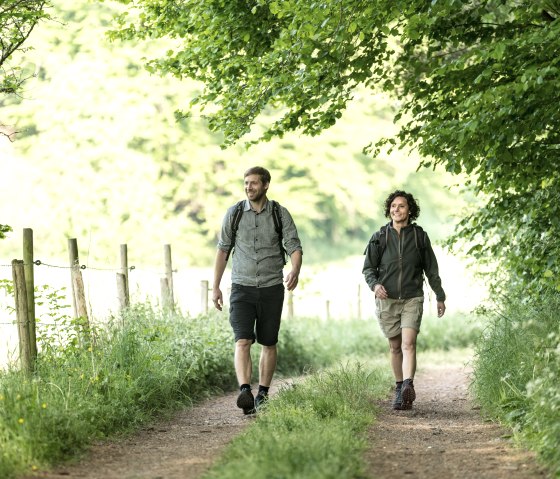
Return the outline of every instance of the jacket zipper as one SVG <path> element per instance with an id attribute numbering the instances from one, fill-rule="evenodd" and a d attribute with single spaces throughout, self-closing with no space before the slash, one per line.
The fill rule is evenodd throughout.
<path id="1" fill-rule="evenodd" d="M 402 299 L 402 287 L 403 265 L 403 254 L 404 234 L 404 230 L 401 229 L 401 234 L 397 233 L 398 239 L 398 243 L 399 265 L 399 274 L 398 278 L 399 292 L 399 299 Z"/>

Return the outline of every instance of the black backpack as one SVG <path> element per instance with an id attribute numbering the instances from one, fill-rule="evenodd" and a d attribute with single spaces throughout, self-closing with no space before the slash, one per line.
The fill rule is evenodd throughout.
<path id="1" fill-rule="evenodd" d="M 271 200 L 274 225 L 275 225 L 275 230 L 278 235 L 280 250 L 281 255 L 285 265 L 287 262 L 287 252 L 283 245 L 282 221 L 281 218 L 279 205 L 275 200 Z M 232 232 L 231 245 L 227 253 L 226 260 L 227 261 L 234 248 L 235 244 L 236 235 L 244 208 L 246 200 L 242 200 L 237 203 L 232 217 L 231 226 Z"/>

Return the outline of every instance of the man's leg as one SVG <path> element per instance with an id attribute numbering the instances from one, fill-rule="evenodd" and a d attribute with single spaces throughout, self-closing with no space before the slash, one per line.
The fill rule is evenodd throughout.
<path id="1" fill-rule="evenodd" d="M 251 382 L 252 364 L 250 352 L 252 340 L 244 339 L 239 339 L 235 344 L 234 365 L 237 378 L 239 385 L 250 384 Z"/>
<path id="2" fill-rule="evenodd" d="M 272 346 L 262 346 L 262 348 L 259 365 L 259 385 L 269 387 L 272 381 L 273 376 L 276 368 L 277 360 L 277 349 L 276 344 Z"/>
<path id="3" fill-rule="evenodd" d="M 243 410 L 244 414 L 253 414 L 255 411 L 254 397 L 252 393 L 250 384 L 251 380 L 252 363 L 251 359 L 250 350 L 252 344 L 252 340 L 240 339 L 236 342 L 234 359 L 234 363 L 236 374 L 240 388 L 240 393 L 237 399 L 237 406 Z"/>

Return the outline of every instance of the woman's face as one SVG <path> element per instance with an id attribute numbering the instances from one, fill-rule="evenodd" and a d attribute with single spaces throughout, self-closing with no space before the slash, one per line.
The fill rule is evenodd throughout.
<path id="1" fill-rule="evenodd" d="M 390 206 L 390 216 L 394 223 L 408 224 L 409 212 L 410 214 L 408 202 L 406 198 L 401 196 L 396 196 L 393 200 Z"/>

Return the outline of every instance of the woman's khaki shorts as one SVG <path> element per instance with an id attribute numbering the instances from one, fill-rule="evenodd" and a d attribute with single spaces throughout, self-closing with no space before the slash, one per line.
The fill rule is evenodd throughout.
<path id="1" fill-rule="evenodd" d="M 376 299 L 376 313 L 380 327 L 385 337 L 392 338 L 400 334 L 402 328 L 411 328 L 419 332 L 422 319 L 424 297 L 416 297 L 409 299 Z"/>

